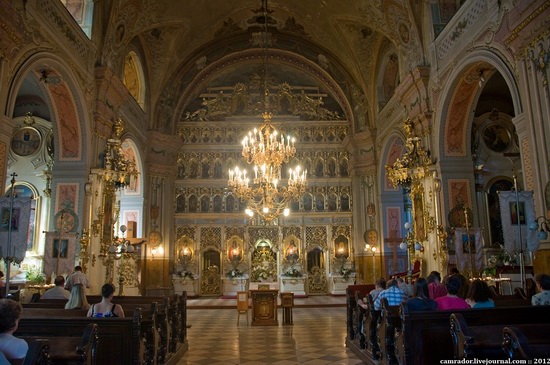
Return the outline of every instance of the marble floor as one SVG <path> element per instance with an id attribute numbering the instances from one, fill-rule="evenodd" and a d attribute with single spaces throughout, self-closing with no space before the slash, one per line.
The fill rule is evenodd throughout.
<path id="1" fill-rule="evenodd" d="M 293 308 L 293 325 L 282 325 L 282 310 L 278 310 L 279 325 L 260 327 L 247 325 L 246 317 L 242 315 L 238 327 L 237 322 L 236 300 L 226 299 L 188 299 L 188 322 L 192 327 L 188 329 L 189 348 L 177 364 L 184 365 L 245 364 L 249 365 L 270 364 L 284 365 L 297 364 L 363 364 L 345 345 L 346 327 L 346 318 L 345 297 L 327 297 L 296 298 L 295 303 L 299 300 L 301 305 Z M 206 306 L 205 302 L 210 302 L 211 307 Z M 249 319 L 252 311 L 248 311 Z"/>

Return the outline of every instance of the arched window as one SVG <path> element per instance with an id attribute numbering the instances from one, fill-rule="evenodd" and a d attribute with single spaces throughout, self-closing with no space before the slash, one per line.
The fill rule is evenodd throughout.
<path id="1" fill-rule="evenodd" d="M 145 103 L 144 105 L 145 97 L 144 93 L 145 88 L 144 77 L 143 71 L 140 60 L 138 56 L 134 51 L 130 51 L 125 58 L 124 69 L 123 82 L 126 87 L 130 93 L 140 106 L 143 109 L 145 109 Z"/>
<path id="2" fill-rule="evenodd" d="M 15 198 L 31 198 L 31 205 L 29 222 L 27 242 L 27 251 L 37 251 L 37 239 L 35 239 L 36 234 L 35 230 L 37 222 L 39 215 L 36 208 L 37 206 L 37 198 L 39 198 L 35 187 L 25 182 L 19 182 L 14 185 L 15 194 L 14 195 Z M 11 185 L 6 192 L 4 197 L 11 197 L 12 195 Z M 2 212 L 4 214 L 6 211 L 9 214 L 9 206 L 5 212 L 4 211 L 5 207 Z M 5 221 L 9 222 L 9 216 Z M 4 220 L 4 216 L 2 216 L 3 222 Z"/>

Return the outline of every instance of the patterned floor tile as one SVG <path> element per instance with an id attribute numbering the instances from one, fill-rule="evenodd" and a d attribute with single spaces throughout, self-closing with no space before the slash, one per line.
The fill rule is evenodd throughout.
<path id="1" fill-rule="evenodd" d="M 330 365 L 354 365 L 361 364 L 360 360 L 345 347 L 346 325 L 346 308 L 342 306 L 322 307 L 297 307 L 293 308 L 294 326 L 284 326 L 254 327 L 246 325 L 246 320 L 237 327 L 237 312 L 230 306 L 224 306 L 227 300 L 207 299 L 217 309 L 207 309 L 204 302 L 196 306 L 188 305 L 188 323 L 192 325 L 188 332 L 189 349 L 176 365 L 231 364 L 259 365 L 264 364 L 287 365 L 301 364 Z M 329 298 L 331 304 L 342 302 L 341 298 Z M 317 296 L 315 304 L 323 303 Z M 279 322 L 282 316 L 279 312 Z"/>

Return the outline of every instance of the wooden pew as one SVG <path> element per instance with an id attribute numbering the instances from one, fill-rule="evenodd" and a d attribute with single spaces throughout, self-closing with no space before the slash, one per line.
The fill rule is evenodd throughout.
<path id="1" fill-rule="evenodd" d="M 81 337 L 71 336 L 57 336 L 49 337 L 39 336 L 39 339 L 35 336 L 20 336 L 29 343 L 29 351 L 32 343 L 45 339 L 49 341 L 49 358 L 52 363 L 58 365 L 71 364 L 92 365 L 96 365 L 96 355 L 98 340 L 98 328 L 97 324 L 89 323 L 85 328 Z"/>
<path id="2" fill-rule="evenodd" d="M 386 298 L 382 298 L 381 305 L 382 308 L 381 313 L 380 324 L 378 334 L 381 351 L 381 364 L 392 365 L 397 364 L 397 358 L 395 352 L 395 348 L 394 339 L 396 332 L 400 330 L 401 326 L 400 315 L 400 306 L 390 306 Z"/>
<path id="3" fill-rule="evenodd" d="M 358 327 L 360 326 L 360 322 L 358 319 L 359 308 L 356 299 L 356 292 L 358 292 L 357 296 L 360 298 L 366 297 L 370 291 L 374 289 L 374 284 L 364 284 L 362 285 L 349 285 L 346 289 L 346 302 L 347 324 L 347 336 L 346 341 L 352 341 L 356 340 L 356 346 L 358 346 Z"/>
<path id="4" fill-rule="evenodd" d="M 408 312 L 406 306 L 400 305 L 401 329 L 396 336 L 396 352 L 401 364 L 435 364 L 444 359 L 452 359 L 454 352 L 453 341 L 451 336 L 449 318 L 452 313 L 459 313 L 463 315 L 466 321 L 482 326 L 488 326 L 501 323 L 504 317 L 510 325 L 521 324 L 550 323 L 550 307 L 543 306 L 526 308 L 522 307 L 511 307 L 476 309 L 469 309 L 450 311 Z"/>
<path id="5" fill-rule="evenodd" d="M 378 324 L 380 320 L 381 315 L 381 311 L 374 308 L 374 299 L 369 295 L 365 298 L 367 298 L 367 307 L 368 317 L 366 321 L 365 328 L 365 333 L 368 337 L 367 342 L 368 342 L 367 353 L 373 360 L 379 360 L 381 355 L 378 336 Z"/>
<path id="6" fill-rule="evenodd" d="M 503 338 L 502 347 L 510 359 L 531 360 L 536 358 L 543 359 L 548 357 L 550 346 L 550 325 L 546 324 L 534 324 L 522 329 L 515 327 L 504 327 L 502 334 Z"/>
<path id="7" fill-rule="evenodd" d="M 141 323 L 141 338 L 145 346 L 145 355 L 146 363 L 151 364 L 156 363 L 156 359 L 158 355 L 158 350 L 160 334 L 158 331 L 159 328 L 158 321 L 166 321 L 167 319 L 158 313 L 158 307 L 156 302 L 152 302 L 147 310 L 142 310 L 139 304 L 135 305 L 125 304 L 124 309 L 126 317 L 132 317 L 135 310 L 140 310 L 142 318 Z M 51 308 L 30 308 L 26 307 L 23 312 L 23 318 L 45 318 L 58 317 L 69 318 L 78 317 L 82 318 L 87 316 L 87 310 Z"/>
<path id="8" fill-rule="evenodd" d="M 145 338 L 146 348 L 146 358 L 153 357 L 157 363 L 167 363 L 176 362 L 188 348 L 187 337 L 187 296 L 185 292 L 181 295 L 174 295 L 167 297 L 153 297 L 135 296 L 113 297 L 113 303 L 120 304 L 124 310 L 127 317 L 136 307 L 149 308 L 152 303 L 158 302 L 156 311 L 154 315 L 143 310 L 142 331 L 147 332 L 147 328 L 155 328 L 155 331 L 145 334 L 150 337 L 148 341 Z M 64 308 L 66 301 L 57 299 L 47 299 L 32 303 L 27 303 L 22 306 L 29 310 L 33 308 Z M 97 303 L 102 300 L 100 296 L 88 295 L 87 298 L 90 303 Z M 61 316 L 66 316 L 65 312 Z M 154 321 L 154 325 L 150 323 Z"/>
<path id="9" fill-rule="evenodd" d="M 537 350 L 541 347 L 545 347 L 547 355 L 550 348 L 550 323 L 545 324 L 521 323 L 516 324 L 512 327 L 506 327 L 508 320 L 505 318 L 501 318 L 502 322 L 491 325 L 478 325 L 472 322 L 469 326 L 461 313 L 453 313 L 450 318 L 451 326 L 451 334 L 453 338 L 455 358 L 460 359 L 466 358 L 469 359 L 478 358 L 501 359 L 513 358 L 514 352 L 514 345 L 524 345 L 528 348 L 529 346 L 526 333 Z M 525 351 L 519 351 L 524 355 L 526 355 Z M 505 343 L 509 346 L 506 351 Z M 505 327 L 508 331 L 503 331 Z"/>
<path id="10" fill-rule="evenodd" d="M 99 318 L 77 317 L 51 317 L 47 318 L 41 317 L 37 318 L 25 317 L 25 310 L 19 323 L 18 330 L 13 334 L 18 337 L 49 337 L 52 344 L 51 337 L 81 337 L 86 326 L 92 322 L 98 325 L 98 341 L 96 357 L 97 364 L 109 364 L 134 365 L 146 363 L 145 355 L 145 348 L 140 334 L 141 328 L 141 310 L 135 309 L 133 317 L 123 318 Z"/>
<path id="11" fill-rule="evenodd" d="M 41 338 L 40 339 L 33 340 L 28 343 L 29 347 L 24 361 L 22 365 L 51 365 L 49 354 L 50 347 L 48 339 Z"/>

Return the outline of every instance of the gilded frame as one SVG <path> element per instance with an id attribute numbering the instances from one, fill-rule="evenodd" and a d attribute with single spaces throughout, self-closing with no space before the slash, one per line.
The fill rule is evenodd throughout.
<path id="1" fill-rule="evenodd" d="M 295 235 L 289 235 L 283 242 L 283 259 L 287 262 L 291 263 L 295 263 L 299 261 L 301 256 L 301 241 Z"/>
<path id="2" fill-rule="evenodd" d="M 427 211 L 425 203 L 425 194 L 423 186 L 420 182 L 416 182 L 411 188 L 410 197 L 412 205 L 412 210 L 413 230 L 415 241 L 422 242 L 427 240 L 428 236 L 428 216 L 426 213 Z"/>
<path id="3" fill-rule="evenodd" d="M 241 237 L 236 235 L 232 235 L 226 242 L 226 248 L 225 253 L 228 261 L 237 263 L 243 261 L 245 256 L 244 253 L 244 242 Z"/>

